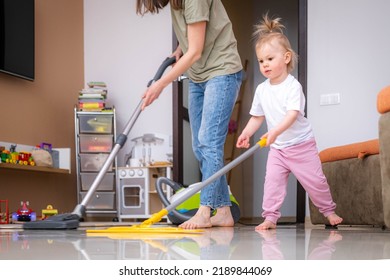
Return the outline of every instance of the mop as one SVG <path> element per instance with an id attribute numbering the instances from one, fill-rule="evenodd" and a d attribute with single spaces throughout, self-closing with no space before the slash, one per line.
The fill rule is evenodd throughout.
<path id="1" fill-rule="evenodd" d="M 87 233 L 159 233 L 163 232 L 168 233 L 200 233 L 204 230 L 196 229 L 191 230 L 172 227 L 167 227 L 163 228 L 159 227 L 149 227 L 158 222 L 171 211 L 195 194 L 208 185 L 220 177 L 252 155 L 260 148 L 266 147 L 266 138 L 263 138 L 238 157 L 226 165 L 207 179 L 201 182 L 195 183 L 191 185 L 182 191 L 177 193 L 171 197 L 171 204 L 154 214 L 149 218 L 138 225 L 134 225 L 130 227 L 113 227 L 105 229 L 87 230 Z"/>
<path id="2" fill-rule="evenodd" d="M 81 203 L 77 205 L 72 213 L 68 213 L 51 216 L 44 220 L 28 222 L 23 224 L 23 229 L 47 229 L 51 230 L 72 229 L 77 229 L 79 226 L 79 220 L 82 219 L 86 212 L 86 207 L 106 174 L 119 151 L 123 147 L 127 140 L 127 137 L 134 124 L 141 112 L 143 100 L 141 100 L 126 125 L 122 133 L 117 138 L 113 148 L 96 177 Z M 166 68 L 176 62 L 176 57 L 170 57 L 165 59 L 158 69 L 154 77 L 147 85 L 148 87 L 154 82 L 160 79 Z"/>

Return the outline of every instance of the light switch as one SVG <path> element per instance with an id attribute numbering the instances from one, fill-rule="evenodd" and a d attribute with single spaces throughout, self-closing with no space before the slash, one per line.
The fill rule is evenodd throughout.
<path id="1" fill-rule="evenodd" d="M 330 94 L 324 94 L 320 95 L 320 106 L 333 105 L 340 104 L 340 93 L 332 93 Z"/>

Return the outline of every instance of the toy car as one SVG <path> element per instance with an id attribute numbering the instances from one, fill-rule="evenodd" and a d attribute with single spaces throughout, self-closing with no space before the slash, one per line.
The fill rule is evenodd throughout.
<path id="1" fill-rule="evenodd" d="M 16 222 L 15 221 L 19 222 L 23 222 L 36 221 L 36 212 L 35 212 L 31 209 L 28 207 L 29 203 L 28 201 L 25 202 L 21 201 L 21 206 L 17 211 L 12 213 L 12 222 Z"/>

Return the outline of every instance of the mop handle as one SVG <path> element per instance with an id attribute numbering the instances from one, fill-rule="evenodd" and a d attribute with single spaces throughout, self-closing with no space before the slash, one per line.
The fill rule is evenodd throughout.
<path id="1" fill-rule="evenodd" d="M 257 151 L 257 149 L 265 147 L 267 142 L 266 138 L 262 138 L 253 146 L 248 150 L 232 161 L 208 178 L 202 182 L 199 182 L 191 185 L 187 188 L 179 193 L 175 194 L 175 200 L 169 205 L 165 208 L 168 212 L 171 211 L 195 194 L 208 185 L 223 175 L 242 162 L 253 154 Z"/>

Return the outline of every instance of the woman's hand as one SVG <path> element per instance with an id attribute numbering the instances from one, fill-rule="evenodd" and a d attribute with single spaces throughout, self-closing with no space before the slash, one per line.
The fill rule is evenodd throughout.
<path id="1" fill-rule="evenodd" d="M 175 57 L 176 58 L 176 62 L 182 57 L 183 53 L 181 48 L 179 44 L 178 46 L 174 52 L 172 53 L 171 57 Z"/>
<path id="2" fill-rule="evenodd" d="M 143 110 L 148 106 L 154 102 L 159 97 L 162 92 L 162 91 L 164 88 L 158 80 L 151 85 L 149 86 L 142 96 L 143 102 L 142 107 L 141 105 L 141 110 Z"/>

